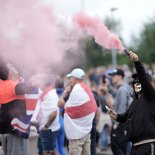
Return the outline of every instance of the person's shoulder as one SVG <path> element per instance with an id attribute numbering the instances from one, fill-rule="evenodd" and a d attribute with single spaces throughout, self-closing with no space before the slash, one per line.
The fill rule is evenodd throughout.
<path id="1" fill-rule="evenodd" d="M 87 94 L 86 91 L 80 83 L 76 83 L 78 84 L 75 84 L 72 90 L 70 95 L 73 95 L 78 96 L 83 94 L 83 95 Z"/>
<path id="2" fill-rule="evenodd" d="M 76 84 L 75 84 L 72 90 L 73 91 L 77 91 L 81 89 L 81 85 L 78 83 Z"/>
<path id="3" fill-rule="evenodd" d="M 119 87 L 119 89 L 117 90 L 122 91 L 126 91 L 124 92 L 128 91 L 131 91 L 132 89 L 128 84 L 124 83 Z"/>
<path id="4" fill-rule="evenodd" d="M 18 82 L 11 80 L 5 80 L 1 82 L 1 87 L 7 89 L 15 89 L 16 86 L 18 86 Z"/>
<path id="5" fill-rule="evenodd" d="M 127 83 L 123 83 L 122 86 L 123 90 L 124 88 L 131 89 L 131 88 Z"/>
<path id="6" fill-rule="evenodd" d="M 58 97 L 58 95 L 55 88 L 53 89 L 52 89 L 45 95 L 50 98 L 53 97 L 51 98 L 55 97 Z"/>
<path id="7" fill-rule="evenodd" d="M 54 88 L 52 89 L 47 93 L 49 94 L 58 95 L 57 92 L 58 91 Z"/>
<path id="8" fill-rule="evenodd" d="M 19 83 L 17 81 L 11 80 L 4 80 L 4 84 L 5 83 L 9 85 L 17 85 Z"/>

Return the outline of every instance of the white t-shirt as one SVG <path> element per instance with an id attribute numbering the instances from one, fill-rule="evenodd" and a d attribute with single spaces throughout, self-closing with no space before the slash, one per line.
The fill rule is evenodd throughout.
<path id="1" fill-rule="evenodd" d="M 39 124 L 39 130 L 40 130 L 44 127 L 48 120 L 50 115 L 53 113 L 51 112 L 57 111 L 57 115 L 55 119 L 52 123 L 49 128 L 50 129 L 53 131 L 55 131 L 59 129 L 60 128 L 59 119 L 59 115 L 58 100 L 59 100 L 58 96 L 56 92 L 56 89 L 53 89 L 50 91 L 44 96 L 43 101 L 40 101 L 40 109 L 37 120 L 38 120 Z"/>

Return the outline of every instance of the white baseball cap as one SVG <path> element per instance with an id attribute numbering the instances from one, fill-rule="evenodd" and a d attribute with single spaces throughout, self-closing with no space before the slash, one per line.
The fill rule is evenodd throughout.
<path id="1" fill-rule="evenodd" d="M 75 70 L 74 68 L 70 74 L 67 74 L 67 77 L 75 77 L 79 79 L 84 79 L 85 73 L 81 68 L 75 68 Z"/>

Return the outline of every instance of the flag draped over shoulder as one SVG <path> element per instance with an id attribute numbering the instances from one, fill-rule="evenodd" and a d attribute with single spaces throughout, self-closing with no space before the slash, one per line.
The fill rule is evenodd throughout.
<path id="1" fill-rule="evenodd" d="M 64 122 L 65 127 L 66 135 L 68 139 L 78 139 L 83 137 L 90 133 L 92 126 L 93 119 L 95 115 L 96 109 L 97 111 L 97 107 L 92 91 L 83 83 L 79 84 L 76 84 L 73 89 L 68 100 L 65 105 L 65 111 L 64 118 L 65 124 Z M 73 130 L 75 131 L 70 131 Z"/>
<path id="2" fill-rule="evenodd" d="M 29 136 L 29 128 L 31 121 L 32 116 L 35 110 L 38 98 L 38 94 L 26 94 L 24 97 L 24 98 L 26 101 L 26 115 L 21 116 L 23 117 L 14 118 L 11 122 L 11 124 L 15 132 L 16 133 L 21 135 L 25 138 L 28 138 Z"/>
<path id="3" fill-rule="evenodd" d="M 38 98 L 38 94 L 34 94 L 16 95 L 15 92 L 15 88 L 17 84 L 17 82 L 11 80 L 7 80 L 5 81 L 1 81 L 0 84 L 0 109 L 5 109 L 5 112 L 1 111 L 0 110 L 1 124 L 2 122 L 0 129 L 1 130 L 0 132 L 4 133 L 8 130 L 3 127 L 3 122 L 5 125 L 7 121 L 10 122 L 6 124 L 9 126 L 5 127 L 8 128 L 9 128 L 9 130 L 11 125 L 13 131 L 11 132 L 10 130 L 9 132 L 18 134 L 24 137 L 24 138 L 28 138 L 30 130 L 29 132 L 30 121 L 32 117 L 32 115 L 35 109 Z M 2 117 L 6 117 L 7 114 L 7 120 L 3 120 L 5 119 Z M 18 114 L 16 114 L 16 110 L 18 109 Z M 26 109 L 24 108 L 22 107 L 26 107 Z M 22 106 L 20 105 L 25 104 Z M 11 123 L 10 121 L 11 119 Z M 8 125 L 10 124 L 10 126 Z"/>

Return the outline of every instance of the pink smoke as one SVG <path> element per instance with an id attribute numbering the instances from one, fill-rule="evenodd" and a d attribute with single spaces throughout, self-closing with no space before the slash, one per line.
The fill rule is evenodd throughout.
<path id="1" fill-rule="evenodd" d="M 123 47 L 122 43 L 118 37 L 109 30 L 108 29 L 98 17 L 91 17 L 81 12 L 77 14 L 73 17 L 73 22 L 77 25 L 82 29 L 85 29 L 89 34 L 94 36 L 96 43 L 97 43 L 104 47 L 108 49 L 115 48 L 121 51 L 123 51 L 124 47 Z"/>
<path id="2" fill-rule="evenodd" d="M 76 46 L 70 41 L 66 41 L 68 39 L 65 33 L 69 29 L 60 27 L 60 22 L 58 17 L 54 11 L 53 7 L 48 4 L 48 5 L 43 4 L 40 0 L 15 0 L 11 1 L 7 0 L 0 0 L 0 54 L 4 57 L 9 61 L 14 61 L 19 66 L 26 72 L 43 72 L 50 69 L 53 71 L 60 70 L 65 70 L 72 63 L 65 64 L 64 56 L 66 55 L 66 51 L 70 48 L 74 48 Z M 73 59 L 69 62 L 74 61 Z"/>

